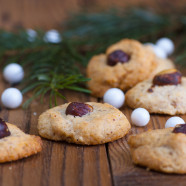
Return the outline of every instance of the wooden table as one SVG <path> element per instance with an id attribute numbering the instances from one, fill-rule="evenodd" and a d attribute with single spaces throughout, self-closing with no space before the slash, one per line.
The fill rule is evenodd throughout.
<path id="1" fill-rule="evenodd" d="M 91 146 L 82 146 L 70 144 L 63 142 L 56 142 L 43 139 L 43 151 L 37 155 L 32 156 L 24 159 L 9 163 L 0 164 L 0 186 L 38 186 L 40 185 L 45 186 L 82 186 L 80 185 L 89 186 L 108 186 L 115 185 L 113 186 L 132 185 L 157 185 L 161 183 L 161 185 L 185 185 L 186 177 L 182 175 L 164 174 L 152 171 L 147 171 L 147 169 L 135 166 L 132 162 L 127 141 L 129 135 L 142 132 L 151 129 L 164 128 L 165 123 L 169 116 L 159 115 L 151 115 L 150 123 L 145 127 L 140 127 L 142 128 L 132 126 L 130 133 L 125 137 L 114 142 L 103 145 Z M 27 133 L 38 135 L 37 124 L 38 116 L 48 108 L 47 97 L 43 105 L 36 101 L 33 102 L 29 109 L 25 110 L 21 108 L 14 110 L 8 110 L 3 107 L 0 113 L 0 117 L 4 118 L 5 120 L 15 124 Z M 69 101 L 99 101 L 85 94 L 75 92 L 65 91 L 64 93 L 68 100 Z M 125 106 L 121 109 L 130 121 L 131 110 Z M 0 89 L 1 92 L 7 85 L 1 82 Z M 58 101 L 60 104 L 64 103 L 63 99 Z M 182 118 L 186 120 L 186 115 L 182 116 Z"/>
<path id="2" fill-rule="evenodd" d="M 185 7 L 185 0 L 180 0 L 178 1 L 172 0 L 116 0 L 61 0 L 19 0 L 0 0 L 0 28 L 3 29 L 14 30 L 22 28 L 47 29 L 60 28 L 62 21 L 66 20 L 69 14 L 73 14 L 78 11 L 85 10 L 97 11 L 101 11 L 104 9 L 112 9 L 118 7 L 121 9 L 131 7 L 138 6 L 143 7 L 147 7 L 151 10 L 157 10 L 164 13 L 169 12 L 174 12 L 182 10 L 182 13 Z"/>
<path id="3" fill-rule="evenodd" d="M 150 123 L 144 128 L 133 127 L 127 136 L 114 142 L 103 145 L 91 146 L 81 146 L 70 144 L 63 142 L 55 142 L 43 139 L 43 151 L 37 155 L 32 156 L 28 158 L 9 163 L 0 164 L 0 186 L 61 186 L 101 186 L 144 185 L 185 185 L 186 180 L 186 176 L 180 175 L 172 175 L 164 174 L 152 171 L 148 171 L 144 168 L 138 167 L 132 164 L 129 148 L 127 141 L 129 135 L 142 132 L 149 129 L 164 128 L 165 122 L 170 116 L 151 115 Z M 16 0 L 0 0 L 0 24 L 1 28 L 12 30 L 23 27 L 26 28 L 38 28 L 49 29 L 58 27 L 62 19 L 64 20 L 68 12 L 73 12 L 83 7 L 95 7 L 99 4 L 102 9 L 104 6 L 113 7 L 113 4 L 121 7 L 125 7 L 126 1 L 120 0 L 117 1 L 113 0 L 106 1 L 100 0 L 93 0 L 89 1 L 85 0 L 67 0 L 63 2 L 59 0 L 53 0 L 52 5 L 50 0 L 42 1 Z M 37 126 L 38 116 L 44 111 L 49 108 L 47 98 L 42 106 L 37 100 L 33 102 L 29 109 L 25 110 L 21 108 L 14 110 L 9 110 L 5 108 L 1 108 L 0 116 L 7 121 L 15 124 L 27 133 L 38 135 Z M 97 99 L 81 93 L 66 91 L 64 93 L 69 101 L 98 101 Z M 176 2 L 174 0 L 164 1 L 130 0 L 131 5 L 144 2 L 153 6 L 150 7 L 164 7 L 160 5 Z M 125 106 L 121 109 L 130 121 L 130 115 L 132 110 Z M 9 86 L 0 78 L 0 93 Z M 183 4 L 184 0 L 177 2 L 178 5 Z M 59 100 L 60 104 L 64 103 L 64 100 Z M 186 120 L 185 114 L 182 118 Z M 163 6 L 166 8 L 170 6 Z"/>

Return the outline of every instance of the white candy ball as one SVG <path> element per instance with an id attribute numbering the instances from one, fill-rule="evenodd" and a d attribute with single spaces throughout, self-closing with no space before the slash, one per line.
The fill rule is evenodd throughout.
<path id="1" fill-rule="evenodd" d="M 165 59 L 166 57 L 167 59 L 167 54 L 166 53 L 163 49 L 158 46 L 154 45 L 154 47 L 152 44 L 152 48 L 157 57 Z"/>
<path id="2" fill-rule="evenodd" d="M 21 105 L 23 98 L 22 93 L 16 88 L 9 88 L 5 90 L 4 91 L 1 96 L 1 101 L 5 107 L 13 109 L 19 107 Z"/>
<path id="3" fill-rule="evenodd" d="M 52 30 L 47 31 L 44 37 L 44 41 L 46 42 L 55 43 L 59 43 L 63 40 L 62 39 L 59 32 L 56 30 L 52 29 Z"/>
<path id="4" fill-rule="evenodd" d="M 27 32 L 26 30 L 28 37 L 28 41 L 32 42 L 36 39 L 37 35 L 37 32 L 35 30 L 31 29 L 27 29 Z"/>
<path id="5" fill-rule="evenodd" d="M 123 91 L 117 88 L 112 88 L 108 90 L 107 90 L 104 95 L 103 98 L 103 100 L 104 102 L 109 104 L 117 108 L 119 108 L 123 106 L 125 100 L 125 96 Z"/>
<path id="6" fill-rule="evenodd" d="M 8 65 L 4 68 L 3 73 L 3 75 L 6 81 L 8 81 L 10 83 L 17 83 L 21 81 L 23 79 L 24 75 L 24 71 L 21 65 L 20 65 L 16 63 L 12 63 Z"/>
<path id="7" fill-rule="evenodd" d="M 166 121 L 165 128 L 174 127 L 178 124 L 185 124 L 185 122 L 182 118 L 175 116 L 170 118 Z"/>
<path id="8" fill-rule="evenodd" d="M 140 126 L 146 126 L 150 120 L 150 115 L 148 111 L 146 109 L 142 108 L 138 108 L 134 110 L 131 115 L 131 120 L 133 125 Z"/>
<path id="9" fill-rule="evenodd" d="M 173 53 L 174 49 L 174 44 L 172 40 L 168 38 L 159 38 L 161 39 L 157 40 L 156 45 L 161 48 L 165 51 L 167 55 L 171 55 Z"/>

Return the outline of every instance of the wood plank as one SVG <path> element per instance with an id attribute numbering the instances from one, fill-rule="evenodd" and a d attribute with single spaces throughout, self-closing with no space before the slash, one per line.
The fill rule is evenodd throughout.
<path id="1" fill-rule="evenodd" d="M 65 168 L 64 175 L 64 180 L 65 178 L 64 184 L 69 186 L 74 185 L 80 185 L 97 186 L 101 185 L 106 186 L 110 186 L 112 182 L 111 181 L 111 177 L 107 155 L 105 145 L 95 146 L 87 146 L 67 145 L 66 148 L 66 161 L 65 165 L 69 165 Z M 65 95 L 68 101 L 79 101 L 84 102 L 93 101 L 97 101 L 97 99 L 92 97 L 89 97 L 85 94 L 75 92 L 71 92 L 71 94 L 67 93 L 66 92 Z M 70 179 L 72 178 L 68 176 L 70 175 L 74 175 L 74 179 Z"/>
<path id="2" fill-rule="evenodd" d="M 175 0 L 164 1 L 150 0 L 152 1 L 142 0 L 132 0 L 128 1 L 124 0 L 103 0 L 62 0 L 64 1 L 58 0 L 52 0 L 54 1 L 46 0 L 39 0 L 35 1 L 25 0 L 0 0 L 0 27 L 7 30 L 13 30 L 23 28 L 46 29 L 59 28 L 62 22 L 67 18 L 69 14 L 72 14 L 80 10 L 98 10 L 109 9 L 117 7 L 124 8 L 131 6 L 131 7 L 138 6 L 149 7 L 154 9 L 163 11 L 164 12 L 169 11 L 173 8 L 178 10 L 183 8 L 184 0 L 174 1 Z"/>
<path id="3" fill-rule="evenodd" d="M 140 133 L 149 129 L 155 129 L 164 128 L 165 126 L 165 122 L 166 122 L 168 118 L 172 117 L 173 116 L 163 115 L 151 114 L 151 119 L 148 125 L 144 127 L 138 127 L 132 126 L 131 131 L 123 138 L 112 143 L 108 143 L 108 153 L 109 155 L 112 172 L 113 179 L 114 183 L 115 186 L 130 185 L 155 185 L 155 186 L 161 183 L 161 185 L 185 185 L 186 177 L 186 175 L 165 174 L 153 171 L 149 171 L 145 168 L 133 165 L 130 153 L 130 150 L 127 141 L 129 135 L 133 134 Z M 123 107 L 125 108 L 121 109 L 131 123 L 130 115 L 131 116 L 132 109 L 131 109 L 127 107 Z M 182 71 L 183 75 L 185 75 L 186 73 L 185 69 L 179 69 Z M 182 117 L 186 122 L 186 115 L 180 115 L 180 117 Z"/>
<path id="4" fill-rule="evenodd" d="M 148 129 L 163 128 L 165 123 L 169 116 L 152 115 L 150 124 L 145 128 L 132 127 L 131 131 L 126 137 L 109 144 L 96 146 L 83 146 L 73 145 L 62 142 L 55 142 L 43 139 L 43 151 L 37 155 L 32 156 L 15 162 L 5 163 L 0 165 L 0 186 L 18 186 L 22 185 L 29 186 L 54 186 L 64 185 L 67 186 L 99 186 L 108 186 L 113 185 L 117 186 L 126 185 L 157 185 L 161 183 L 161 185 L 185 185 L 186 176 L 180 175 L 168 175 L 152 171 L 148 171 L 144 168 L 138 167 L 132 164 L 127 139 L 130 134 L 139 133 Z M 63 20 L 65 20 L 69 13 L 73 13 L 81 9 L 91 8 L 96 10 L 99 9 L 111 8 L 116 5 L 120 7 L 125 7 L 129 4 L 132 5 L 148 3 L 145 5 L 152 7 L 163 7 L 168 9 L 173 5 L 180 8 L 184 3 L 184 0 L 178 2 L 173 0 L 164 2 L 153 0 L 154 1 L 138 0 L 127 1 L 120 0 L 116 2 L 115 0 L 104 1 L 100 0 L 93 0 L 89 1 L 85 0 L 65 0 L 66 1 L 55 0 L 51 1 L 47 0 L 43 1 L 17 0 L 0 0 L 0 24 L 1 28 L 10 30 L 22 28 L 36 28 L 45 29 L 58 28 Z M 42 106 L 38 101 L 34 101 L 29 109 L 23 111 L 21 108 L 14 110 L 10 110 L 3 108 L 0 112 L 0 116 L 6 120 L 15 124 L 27 133 L 38 135 L 37 126 L 37 119 L 42 112 L 49 108 L 47 98 Z M 97 101 L 97 100 L 84 94 L 68 91 L 64 93 L 69 101 Z M 3 82 L 0 76 L 0 93 L 9 86 Z M 130 120 L 131 109 L 125 108 L 121 110 L 127 115 Z M 61 105 L 66 101 L 60 100 Z M 183 118 L 186 122 L 186 114 Z"/>
<path id="5" fill-rule="evenodd" d="M 16 185 L 36 185 L 34 186 L 43 185 L 63 185 L 68 186 L 73 185 L 77 186 L 82 185 L 86 185 L 90 186 L 101 185 L 107 186 L 112 185 L 118 186 L 123 185 L 156 185 L 160 182 L 166 185 L 179 183 L 180 185 L 184 184 L 186 180 L 186 176 L 178 175 L 168 175 L 152 171 L 148 171 L 144 168 L 138 167 L 132 164 L 132 162 L 127 141 L 128 136 L 134 133 L 139 133 L 148 129 L 163 128 L 166 121 L 170 116 L 158 115 L 152 115 L 150 124 L 143 128 L 135 127 L 133 126 L 130 132 L 126 137 L 109 144 L 97 146 L 83 146 L 73 145 L 62 142 L 54 142 L 43 139 L 43 150 L 40 154 L 21 160 L 9 163 L 1 164 L 0 169 L 0 185 L 4 186 L 9 185 L 11 186 Z M 45 102 L 42 106 L 38 101 L 34 101 L 28 110 L 22 110 L 21 108 L 14 110 L 10 110 L 3 108 L 0 113 L 0 116 L 10 122 L 14 123 L 24 131 L 33 134 L 38 134 L 37 127 L 37 120 L 39 115 L 48 108 L 48 103 L 46 97 Z M 89 97 L 85 94 L 66 91 L 65 95 L 68 101 L 97 101 L 95 98 Z M 129 120 L 132 110 L 126 107 L 121 109 Z M 0 91 L 5 87 L 5 84 L 0 84 Z M 64 103 L 64 100 L 60 100 L 60 104 Z M 184 115 L 182 119 L 186 120 L 186 115 Z"/>
<path id="6" fill-rule="evenodd" d="M 140 133 L 149 129 L 155 129 L 164 128 L 166 120 L 172 116 L 165 115 L 161 115 L 151 114 L 151 119 L 148 125 L 144 127 L 138 127 L 132 126 L 131 131 L 123 138 L 112 143 L 108 143 L 108 153 L 109 155 L 112 172 L 113 179 L 114 183 L 115 186 L 130 185 L 157 185 L 161 182 L 161 185 L 184 185 L 186 180 L 186 176 L 181 175 L 169 174 L 165 174 L 153 171 L 149 171 L 145 168 L 133 165 L 130 153 L 130 150 L 127 141 L 129 135 L 133 134 Z M 123 109 L 121 109 L 131 123 L 130 115 L 131 116 L 132 109 L 129 108 L 125 106 Z M 186 115 L 180 115 L 180 117 L 182 117 L 186 122 Z M 186 74 L 183 68 L 181 73 Z"/>
<path id="7" fill-rule="evenodd" d="M 90 186 L 102 185 L 109 186 L 111 185 L 111 176 L 107 156 L 105 145 L 97 146 L 84 146 L 68 144 L 64 142 L 55 142 L 48 140 L 43 139 L 43 150 L 40 154 L 29 157 L 22 160 L 16 161 L 9 163 L 2 164 L 0 167 L 0 185 L 4 186 L 9 185 L 9 186 L 18 185 L 33 185 L 37 186 L 42 185 L 51 185 L 59 186 L 57 185 L 74 186 L 81 186 L 82 184 Z M 28 133 L 38 135 L 37 126 L 37 120 L 39 115 L 48 108 L 48 104 L 46 103 L 43 105 L 39 104 L 38 101 L 34 101 L 29 109 L 25 110 L 20 109 L 12 110 L 8 110 L 4 108 L 1 112 L 1 117 L 5 118 L 8 121 L 14 123 L 24 131 Z M 90 98 L 84 94 L 71 92 L 67 91 L 65 94 L 69 101 L 95 101 L 95 98 Z M 64 100 L 60 100 L 61 104 L 65 102 Z"/>
<path id="8" fill-rule="evenodd" d="M 149 129 L 153 129 L 164 128 L 166 120 L 172 116 L 158 115 L 152 114 L 150 122 L 147 126 L 143 127 L 138 127 L 132 126 L 132 128 L 128 135 L 126 137 L 116 141 L 108 144 L 108 151 L 110 159 L 111 166 L 114 183 L 115 186 L 130 185 L 157 185 L 161 182 L 161 185 L 184 185 L 186 180 L 186 176 L 182 175 L 169 174 L 165 174 L 153 171 L 149 171 L 145 168 L 137 166 L 133 164 L 131 159 L 129 147 L 127 141 L 129 135 L 133 134 L 140 133 Z M 130 117 L 132 110 L 126 107 L 122 110 L 130 121 Z M 182 117 L 185 121 L 186 119 L 186 115 L 183 115 L 179 117 Z"/>

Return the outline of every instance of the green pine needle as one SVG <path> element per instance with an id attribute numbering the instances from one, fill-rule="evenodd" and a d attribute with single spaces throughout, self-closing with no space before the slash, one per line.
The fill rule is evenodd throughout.
<path id="1" fill-rule="evenodd" d="M 33 92 L 33 96 L 26 101 L 23 106 L 28 107 L 33 100 L 40 98 L 42 104 L 46 95 L 49 95 L 49 102 L 50 106 L 57 105 L 57 96 L 65 100 L 62 90 L 67 89 L 87 93 L 91 93 L 84 85 L 89 79 L 82 74 L 83 65 L 85 68 L 89 60 L 93 55 L 105 52 L 106 48 L 110 45 L 124 38 L 131 38 L 139 40 L 142 42 L 155 42 L 160 37 L 169 37 L 175 41 L 179 38 L 178 46 L 175 52 L 176 59 L 175 62 L 180 65 L 186 66 L 186 55 L 185 51 L 186 47 L 186 41 L 185 37 L 186 33 L 186 16 L 181 11 L 179 16 L 174 14 L 166 15 L 155 14 L 149 11 L 140 9 L 134 9 L 125 11 L 115 10 L 99 13 L 80 13 L 69 18 L 66 23 L 63 24 L 62 42 L 58 44 L 51 44 L 43 41 L 44 33 L 43 31 L 37 31 L 38 35 L 34 42 L 29 42 L 28 37 L 25 31 L 17 33 L 8 32 L 4 31 L 0 31 L 0 60 L 5 62 L 3 65 L 14 62 L 18 62 L 24 67 L 26 76 L 22 84 L 23 87 L 22 92 L 24 94 L 31 91 Z"/>

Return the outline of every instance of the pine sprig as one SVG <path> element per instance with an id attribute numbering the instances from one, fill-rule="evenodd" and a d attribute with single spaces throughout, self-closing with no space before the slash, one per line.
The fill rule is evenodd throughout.
<path id="1" fill-rule="evenodd" d="M 142 39 L 144 37 L 148 38 L 148 36 L 152 38 L 159 32 L 161 31 L 169 25 L 169 19 L 164 16 L 156 15 L 148 11 L 140 10 L 133 10 L 125 12 L 119 12 L 111 10 L 113 11 L 92 14 L 82 13 L 72 17 L 64 26 L 68 29 L 62 33 L 67 38 L 71 38 L 73 44 L 77 49 L 84 46 L 84 50 L 86 59 L 85 64 L 86 65 L 88 60 L 92 55 L 104 52 L 107 47 L 112 44 L 124 38 Z"/>
<path id="2" fill-rule="evenodd" d="M 88 78 L 84 77 L 80 70 L 77 66 L 76 58 L 72 52 L 71 47 L 69 47 L 69 43 L 64 39 L 62 43 L 58 45 L 54 45 L 45 43 L 41 43 L 35 48 L 30 47 L 23 50 L 19 51 L 8 58 L 6 62 L 19 61 L 24 68 L 27 69 L 27 75 L 22 83 L 24 87 L 21 92 L 24 94 L 30 91 L 33 91 L 33 96 L 25 102 L 23 106 L 26 107 L 35 99 L 40 97 L 41 102 L 43 102 L 43 99 L 46 94 L 49 94 L 49 102 L 50 106 L 57 103 L 57 97 L 64 99 L 66 98 L 62 95 L 62 90 L 66 89 L 73 90 L 81 92 L 90 93 L 88 89 L 82 87 L 82 83 L 83 83 L 89 80 Z"/>
<path id="3" fill-rule="evenodd" d="M 23 88 L 21 92 L 26 93 L 32 91 L 34 95 L 24 103 L 24 107 L 26 107 L 35 99 L 40 98 L 41 102 L 43 102 L 45 95 L 49 93 L 49 102 L 50 106 L 57 105 L 57 96 L 64 100 L 63 90 L 66 89 L 89 93 L 91 92 L 85 88 L 84 83 L 89 80 L 83 74 L 82 65 L 86 66 L 89 60 L 93 55 L 105 52 L 105 49 L 110 45 L 124 38 L 131 38 L 139 40 L 142 42 L 155 42 L 160 37 L 164 36 L 169 37 L 175 41 L 179 38 L 181 38 L 175 53 L 177 64 L 186 65 L 185 61 L 186 57 L 185 51 L 186 47 L 186 40 L 184 36 L 186 35 L 186 18 L 184 14 L 176 15 L 171 14 L 169 15 L 158 15 L 146 10 L 136 9 L 132 10 L 124 11 L 115 10 L 99 13 L 80 13 L 69 18 L 62 28 L 63 31 L 61 35 L 63 39 L 61 43 L 55 44 L 46 43 L 43 39 L 44 35 L 44 31 L 37 31 L 38 35 L 34 42 L 29 42 L 27 33 L 23 31 L 16 33 L 0 31 L 0 58 L 4 59 L 5 63 L 18 62 L 22 65 L 26 71 L 26 76 L 22 84 Z"/>
<path id="4" fill-rule="evenodd" d="M 171 11 L 170 15 L 166 15 L 156 14 L 150 11 L 139 9 L 131 9 L 133 10 L 123 11 L 113 10 L 105 12 L 89 14 L 85 13 L 81 13 L 77 15 L 71 17 L 71 19 L 61 26 L 66 29 L 62 34 L 67 38 L 71 38 L 71 42 L 73 42 L 73 47 L 84 53 L 84 60 L 83 62 L 85 66 L 92 55 L 98 54 L 104 52 L 108 46 L 124 38 L 130 38 L 139 40 L 142 42 L 154 42 L 160 37 L 170 37 L 173 41 L 177 41 L 177 37 L 183 36 L 183 39 L 186 32 L 186 21 L 184 13 L 180 13 L 180 15 L 174 15 Z M 182 55 L 183 49 L 186 49 L 186 40 L 182 39 L 177 50 L 176 55 Z M 185 65 L 184 61 L 180 62 Z"/>
<path id="5" fill-rule="evenodd" d="M 52 101 L 54 97 L 55 106 L 57 103 L 56 99 L 59 95 L 59 97 L 64 99 L 65 98 L 60 91 L 66 89 L 73 90 L 83 92 L 90 93 L 90 91 L 86 89 L 79 86 L 80 84 L 89 80 L 89 79 L 84 77 L 76 66 L 76 61 L 71 53 L 71 52 L 65 40 L 61 45 L 53 46 L 53 48 L 51 51 L 51 46 L 48 46 L 41 51 L 36 52 L 28 54 L 24 57 L 24 61 L 23 65 L 29 66 L 33 65 L 29 71 L 27 79 L 24 80 L 28 81 L 26 86 L 23 90 L 23 94 L 33 89 L 37 97 L 41 96 L 41 101 L 45 95 L 49 92 L 50 94 L 50 106 L 52 106 Z M 30 80 L 36 81 L 36 84 L 30 84 Z M 33 100 L 31 99 L 26 102 L 24 106 L 25 106 Z M 41 62 L 38 63 L 34 63 L 33 60 L 37 60 Z M 33 54 L 36 56 L 33 58 Z"/>

